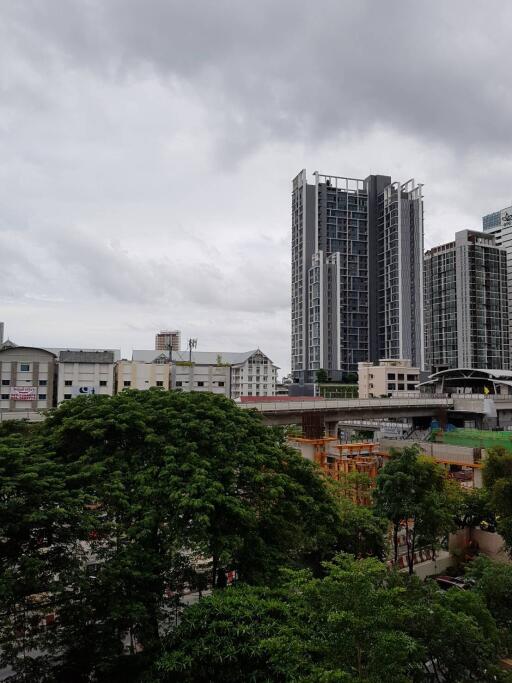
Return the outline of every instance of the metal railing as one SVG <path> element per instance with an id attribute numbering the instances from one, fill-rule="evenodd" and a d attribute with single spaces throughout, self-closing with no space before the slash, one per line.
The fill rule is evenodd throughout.
<path id="1" fill-rule="evenodd" d="M 321 399 L 298 401 L 255 402 L 238 404 L 244 409 L 255 409 L 261 412 L 275 412 L 326 411 L 341 409 L 388 408 L 441 407 L 453 407 L 453 399 L 445 397 L 416 397 L 410 398 L 386 398 L 352 399 Z"/>

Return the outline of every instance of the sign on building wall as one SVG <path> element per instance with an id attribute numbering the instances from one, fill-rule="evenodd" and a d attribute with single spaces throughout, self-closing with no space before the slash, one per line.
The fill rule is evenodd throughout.
<path id="1" fill-rule="evenodd" d="M 77 387 L 73 387 L 73 396 L 88 395 L 92 395 L 97 393 L 96 387 L 92 386 L 81 386 Z"/>
<path id="2" fill-rule="evenodd" d="M 37 394 L 36 387 L 29 387 L 31 386 L 23 387 L 19 387 L 13 386 L 10 390 L 10 396 L 11 400 L 20 401 L 32 401 L 37 399 Z"/>
<path id="3" fill-rule="evenodd" d="M 509 209 L 505 209 L 501 211 L 501 223 L 502 227 L 510 227 L 512 224 L 512 211 Z"/>

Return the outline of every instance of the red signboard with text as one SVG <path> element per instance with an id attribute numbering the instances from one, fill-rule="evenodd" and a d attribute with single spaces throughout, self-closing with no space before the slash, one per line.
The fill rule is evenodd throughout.
<path id="1" fill-rule="evenodd" d="M 33 401 L 37 399 L 36 387 L 25 386 L 27 387 L 11 387 L 10 394 L 11 400 L 22 401 Z"/>

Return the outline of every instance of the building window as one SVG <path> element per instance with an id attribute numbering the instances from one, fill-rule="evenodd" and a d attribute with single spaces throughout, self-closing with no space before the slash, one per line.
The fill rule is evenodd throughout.
<path id="1" fill-rule="evenodd" d="M 123 385 L 125 387 L 130 387 L 131 385 L 131 381 L 127 380 L 124 380 Z"/>
<path id="2" fill-rule="evenodd" d="M 404 385 L 403 383 L 399 383 L 398 385 L 398 389 L 399 391 L 403 391 L 404 389 Z"/>
<path id="3" fill-rule="evenodd" d="M 198 387 L 203 387 L 204 385 L 204 381 L 198 381 L 197 384 Z"/>
<path id="4" fill-rule="evenodd" d="M 402 380 L 403 382 L 404 378 L 404 374 L 403 373 L 399 373 L 398 376 L 398 380 Z"/>
<path id="5" fill-rule="evenodd" d="M 8 379 L 2 379 L 2 386 L 9 386 L 10 384 L 10 380 Z"/>
<path id="6" fill-rule="evenodd" d="M 164 384 L 163 381 L 159 380 L 157 381 L 156 382 L 156 386 L 159 387 L 163 387 Z"/>
<path id="7" fill-rule="evenodd" d="M 47 380 L 41 379 L 39 381 L 39 386 L 47 386 Z"/>
<path id="8" fill-rule="evenodd" d="M 46 400 L 47 396 L 46 394 L 38 394 L 38 399 L 41 400 Z"/>
<path id="9" fill-rule="evenodd" d="M 67 386 L 72 386 L 72 380 L 65 380 L 64 385 Z"/>
<path id="10" fill-rule="evenodd" d="M 100 380 L 99 384 L 101 385 L 99 386 L 107 386 L 107 381 L 105 380 Z"/>
<path id="11" fill-rule="evenodd" d="M 70 394 L 64 394 L 64 399 L 71 399 L 72 397 L 72 395 Z"/>
<path id="12" fill-rule="evenodd" d="M 407 388 L 410 391 L 414 391 L 416 387 L 415 386 L 414 384 L 409 384 L 408 383 Z"/>
<path id="13" fill-rule="evenodd" d="M 1 396 L 1 400 L 9 400 L 10 397 L 9 394 L 2 394 Z"/>
<path id="14" fill-rule="evenodd" d="M 28 363 L 20 363 L 20 372 L 29 372 L 30 370 L 30 364 Z"/>
<path id="15" fill-rule="evenodd" d="M 175 384 L 177 387 L 181 387 L 183 383 L 181 382 L 183 381 L 176 381 Z"/>
<path id="16" fill-rule="evenodd" d="M 219 387 L 223 387 L 225 386 L 225 382 L 223 381 L 219 381 L 218 384 Z"/>
<path id="17" fill-rule="evenodd" d="M 395 374 L 396 373 L 388 373 L 388 380 L 394 380 L 396 379 Z"/>

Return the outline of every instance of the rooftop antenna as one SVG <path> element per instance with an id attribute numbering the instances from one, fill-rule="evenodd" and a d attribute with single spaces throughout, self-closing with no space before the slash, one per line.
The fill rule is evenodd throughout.
<path id="1" fill-rule="evenodd" d="M 189 338 L 188 342 L 189 354 L 189 361 L 191 364 L 192 360 L 192 349 L 198 348 L 197 347 L 197 338 L 193 339 L 194 338 Z"/>

